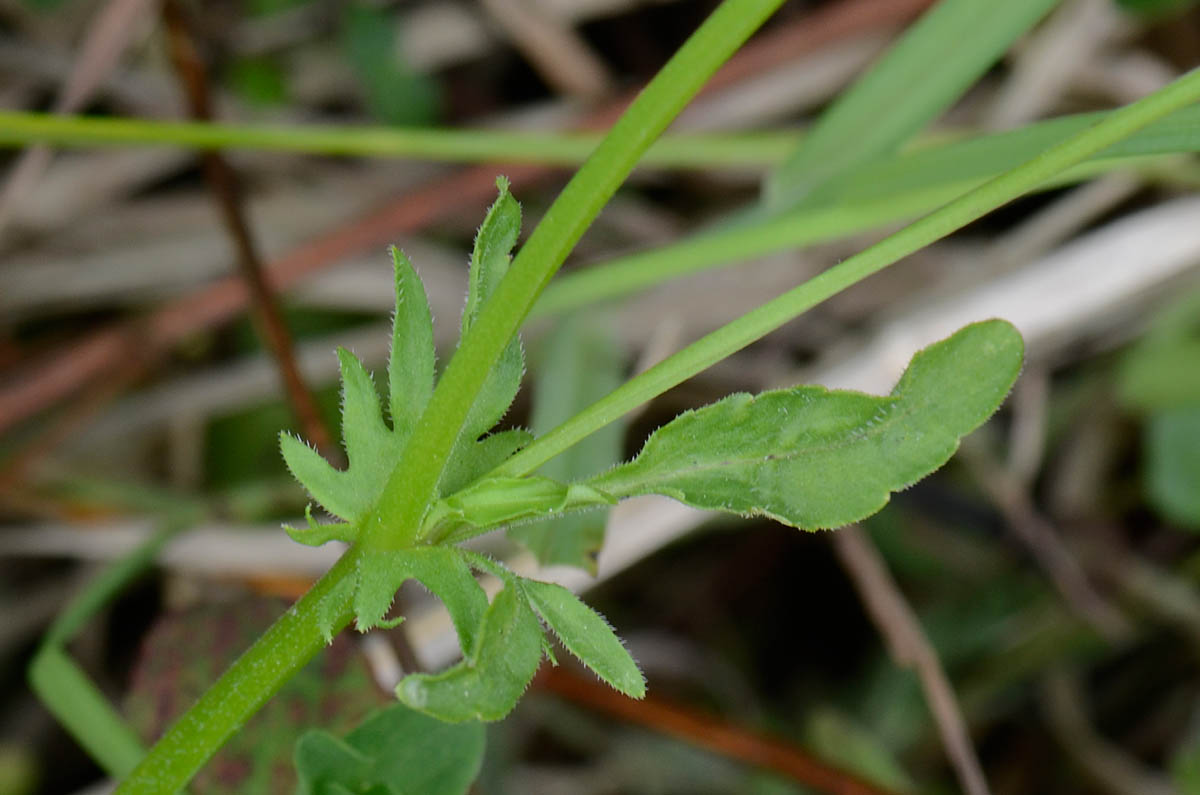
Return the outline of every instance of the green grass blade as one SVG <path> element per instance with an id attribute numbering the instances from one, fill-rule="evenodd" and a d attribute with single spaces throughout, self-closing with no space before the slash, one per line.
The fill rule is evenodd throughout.
<path id="1" fill-rule="evenodd" d="M 227 149 L 360 157 L 405 158 L 464 163 L 493 162 L 572 166 L 584 162 L 602 139 L 599 133 L 571 132 L 554 133 L 472 129 L 434 129 L 356 126 L 238 124 L 59 115 L 0 110 L 0 147 L 21 147 L 38 142 L 68 148 L 171 146 L 206 151 Z M 708 168 L 763 169 L 778 165 L 795 147 L 799 134 L 788 131 L 673 134 L 652 145 L 638 165 L 665 168 Z"/>
<path id="2" fill-rule="evenodd" d="M 947 109 L 1008 49 L 1016 38 L 1035 24 L 1056 4 L 1057 0 L 943 0 L 914 24 L 888 52 L 823 114 L 796 151 L 766 182 L 767 205 L 781 207 L 800 201 L 827 180 L 859 164 L 895 149 Z"/>
<path id="3" fill-rule="evenodd" d="M 111 776 L 124 776 L 137 765 L 145 753 L 140 739 L 62 647 L 132 580 L 150 566 L 164 545 L 190 523 L 197 511 L 194 505 L 168 507 L 170 514 L 162 528 L 129 555 L 109 566 L 80 593 L 60 614 L 47 633 L 27 672 L 31 688 L 47 708 L 80 744 Z"/>
<path id="4" fill-rule="evenodd" d="M 1102 121 L 960 197 L 865 250 L 709 334 L 636 377 L 517 454 L 496 470 L 495 475 L 512 476 L 529 473 L 582 439 L 631 410 L 757 340 L 821 302 L 1052 179 L 1072 167 L 1123 140 L 1149 124 L 1200 100 L 1200 69 L 1192 70 L 1158 91 L 1109 115 Z"/>
<path id="5" fill-rule="evenodd" d="M 47 647 L 38 652 L 30 666 L 28 673 L 30 686 L 45 706 L 97 763 L 111 776 L 118 777 L 128 774 L 146 753 L 141 741 L 82 670 L 58 647 Z"/>
<path id="6" fill-rule="evenodd" d="M 566 274 L 547 287 L 534 309 L 535 317 L 566 313 L 597 302 L 621 297 L 677 278 L 713 268 L 736 264 L 758 257 L 834 239 L 913 218 L 930 211 L 1104 120 L 1109 113 L 1094 113 L 1060 118 L 1015 130 L 934 146 L 873 161 L 824 186 L 811 204 L 790 212 L 761 212 L 725 226 L 657 249 L 636 253 Z M 1080 168 L 1065 172 L 1041 187 L 1079 179 L 1140 162 L 1143 157 L 1200 151 L 1200 106 L 1178 111 L 1087 159 Z"/>

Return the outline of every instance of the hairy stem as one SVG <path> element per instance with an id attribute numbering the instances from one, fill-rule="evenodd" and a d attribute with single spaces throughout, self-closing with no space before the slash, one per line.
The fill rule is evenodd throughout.
<path id="1" fill-rule="evenodd" d="M 322 612 L 329 613 L 326 600 L 339 598 L 336 589 L 343 579 L 353 574 L 357 560 L 357 550 L 351 549 L 298 601 L 261 636 L 176 723 L 170 727 L 117 789 L 118 795 L 138 793 L 173 793 L 182 789 L 216 751 L 296 673 L 308 663 L 326 644 L 318 620 Z M 340 630 L 351 620 L 350 602 L 344 598 L 334 626 Z"/>
<path id="2" fill-rule="evenodd" d="M 438 482 L 456 437 L 488 373 L 525 318 L 542 289 L 646 149 L 697 92 L 705 81 L 783 1 L 779 0 L 726 0 L 697 30 L 637 98 L 565 188 L 515 258 L 513 264 L 450 361 L 400 461 L 390 477 L 379 505 L 363 527 L 368 545 L 401 548 L 414 544 L 425 511 L 435 498 Z"/>
<path id="3" fill-rule="evenodd" d="M 514 334 L 544 286 L 643 153 L 710 76 L 780 4 L 783 0 L 725 0 L 642 92 L 563 191 L 529 239 L 450 362 L 386 488 L 380 504 L 365 523 L 364 532 L 382 534 L 373 539 L 380 545 L 401 548 L 413 544 L 424 513 L 432 502 L 443 467 L 464 420 L 486 376 Z M 336 587 L 354 572 L 363 545 L 354 547 L 280 619 L 169 729 L 117 791 L 122 794 L 178 791 L 252 714 L 324 645 L 319 618 L 336 610 L 339 629 L 350 621 L 350 604 L 327 604 L 341 592 Z"/>

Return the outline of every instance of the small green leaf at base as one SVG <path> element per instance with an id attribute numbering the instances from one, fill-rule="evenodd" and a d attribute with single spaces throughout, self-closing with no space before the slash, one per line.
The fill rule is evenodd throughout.
<path id="1" fill-rule="evenodd" d="M 645 679 L 632 658 L 603 616 L 593 610 L 566 588 L 552 583 L 523 579 L 521 584 L 532 605 L 566 648 L 611 687 L 628 696 L 639 699 L 645 696 Z"/>
<path id="2" fill-rule="evenodd" d="M 809 385 L 752 395 L 737 394 L 681 416 L 654 432 L 635 459 L 588 482 L 613 496 L 660 493 L 697 508 L 768 517 L 802 529 L 836 528 L 864 518 L 883 508 L 893 491 L 906 488 L 945 463 L 958 447 L 959 439 L 983 423 L 999 406 L 1011 388 L 1023 363 L 1023 344 L 1018 331 L 1008 322 L 994 320 L 973 324 L 917 353 L 891 395 L 885 398 Z"/>
<path id="3" fill-rule="evenodd" d="M 370 716 L 342 740 L 323 730 L 311 730 L 301 737 L 295 747 L 295 763 L 300 781 L 300 795 L 337 795 L 341 793 L 367 793 L 382 795 L 460 795 L 467 792 L 480 770 L 486 742 L 484 727 L 476 722 L 448 724 L 418 713 L 400 704 L 395 704 Z"/>
<path id="4" fill-rule="evenodd" d="M 401 681 L 395 690 L 399 700 L 410 707 L 440 720 L 454 723 L 473 720 L 484 721 L 500 720 L 512 710 L 535 673 L 542 657 L 542 633 L 540 625 L 523 595 L 510 585 L 501 590 L 492 601 L 480 627 L 476 646 L 462 662 L 438 674 L 413 674 Z"/>

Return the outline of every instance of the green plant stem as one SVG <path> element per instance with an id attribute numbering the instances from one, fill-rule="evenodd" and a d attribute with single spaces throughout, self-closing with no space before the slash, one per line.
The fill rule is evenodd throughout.
<path id="1" fill-rule="evenodd" d="M 384 499 L 365 523 L 364 532 L 386 532 L 375 544 L 357 544 L 280 619 L 170 728 L 117 790 L 120 794 L 173 792 L 181 788 L 245 721 L 324 645 L 319 618 L 336 612 L 338 630 L 350 621 L 350 603 L 331 605 L 324 601 L 344 592 L 336 589 L 356 569 L 360 549 L 393 545 L 400 548 L 413 543 L 422 518 L 436 494 L 437 484 L 453 443 L 485 377 L 519 327 L 542 288 L 642 154 L 709 77 L 780 4 L 783 0 L 725 0 L 642 92 L 563 191 L 525 245 L 450 362 L 384 492 Z"/>
<path id="2" fill-rule="evenodd" d="M 782 0 L 725 0 L 651 81 L 559 195 L 518 255 L 449 363 L 401 459 L 389 479 L 380 503 L 364 525 L 367 546 L 401 548 L 414 544 L 424 514 L 434 499 L 441 473 L 466 416 L 490 370 L 527 315 L 538 295 L 642 154 L 711 75 L 780 4 Z"/>
<path id="3" fill-rule="evenodd" d="M 1193 70 L 1160 90 L 1107 116 L 1104 120 L 962 196 L 889 237 L 702 338 L 633 379 L 522 450 L 490 474 L 515 477 L 529 473 L 590 434 L 651 399 L 759 339 L 828 298 L 1037 187 L 1068 168 L 1124 138 L 1157 119 L 1200 99 L 1200 70 Z"/>
<path id="4" fill-rule="evenodd" d="M 0 147 L 17 147 L 39 142 L 61 147 L 168 146 L 202 150 L 240 149 L 342 156 L 362 156 L 423 159 L 452 162 L 497 162 L 575 165 L 585 160 L 603 137 L 598 133 L 538 133 L 491 129 L 458 130 L 382 127 L 353 127 L 310 125 L 255 125 L 58 115 L 0 110 Z M 639 164 L 671 168 L 743 167 L 761 169 L 779 164 L 800 139 L 797 132 L 766 132 L 675 134 L 651 146 Z"/>
<path id="5" fill-rule="evenodd" d="M 345 627 L 351 619 L 350 602 L 334 590 L 354 570 L 357 563 L 357 548 L 352 548 L 245 652 L 158 741 L 116 790 L 118 794 L 171 793 L 178 792 L 221 746 L 296 673 L 326 645 L 318 620 L 318 615 L 336 615 L 335 632 Z M 333 612 L 325 602 L 330 599 L 340 600 Z"/>

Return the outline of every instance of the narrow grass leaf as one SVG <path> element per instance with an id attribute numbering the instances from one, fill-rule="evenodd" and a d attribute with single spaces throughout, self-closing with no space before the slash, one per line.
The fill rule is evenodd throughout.
<path id="1" fill-rule="evenodd" d="M 391 247 L 394 266 L 396 307 L 393 322 L 393 332 L 388 366 L 390 414 L 394 431 L 401 442 L 406 441 L 421 415 L 433 391 L 435 358 L 431 315 L 424 287 L 408 257 L 396 247 Z"/>
<path id="2" fill-rule="evenodd" d="M 561 322 L 553 333 L 540 365 L 534 391 L 534 404 L 530 423 L 534 434 L 542 434 L 554 428 L 620 385 L 624 359 L 611 338 L 576 316 Z M 608 511 L 600 510 L 567 515 L 508 528 L 508 535 L 533 551 L 542 565 L 571 565 L 595 573 L 597 555 L 603 543 Z M 621 459 L 624 424 L 616 421 L 592 435 L 540 468 L 540 474 L 561 482 L 579 480 L 609 468 Z"/>
<path id="3" fill-rule="evenodd" d="M 399 700 L 410 707 L 437 719 L 453 723 L 472 720 L 493 721 L 505 717 L 515 705 L 535 673 L 542 657 L 543 636 L 539 622 L 524 597 L 510 584 L 497 594 L 488 608 L 479 631 L 476 645 L 462 662 L 439 674 L 412 674 L 400 682 L 395 691 Z"/>
<path id="4" fill-rule="evenodd" d="M 299 778 L 301 795 L 332 795 L 339 792 L 397 795 L 461 795 L 468 791 L 481 766 L 486 742 L 484 726 L 475 722 L 448 724 L 417 712 L 401 704 L 394 704 L 368 717 L 342 740 L 323 730 L 311 730 L 302 736 L 295 746 L 295 763 Z"/>
<path id="5" fill-rule="evenodd" d="M 603 616 L 588 606 L 569 590 L 556 584 L 523 579 L 521 585 L 534 608 L 559 639 L 564 647 L 613 688 L 628 696 L 641 699 L 645 694 L 645 680 L 635 662 Z"/>
<path id="6" fill-rule="evenodd" d="M 795 152 L 767 181 L 766 201 L 775 208 L 801 201 L 820 184 L 856 165 L 892 151 L 946 110 L 1009 48 L 1016 38 L 1033 26 L 1056 4 L 1056 0 L 943 0 L 914 24 L 888 52 L 823 114 Z"/>
<path id="7" fill-rule="evenodd" d="M 957 448 L 960 437 L 975 429 L 999 407 L 1015 380 L 1022 364 L 1023 344 L 1017 330 L 1005 321 L 994 320 L 973 324 L 917 353 L 891 395 L 885 398 L 809 385 L 752 395 L 738 394 L 682 415 L 653 433 L 636 459 L 589 481 L 592 485 L 617 497 L 657 492 L 698 508 L 769 517 L 803 529 L 835 528 L 869 516 L 884 506 L 893 491 L 905 488 L 944 464 Z"/>
<path id="8" fill-rule="evenodd" d="M 841 238 L 922 215 L 1098 123 L 1109 114 L 1099 113 L 1064 117 L 1001 133 L 989 134 L 876 159 L 837 177 L 815 191 L 804 207 L 797 209 L 759 209 L 752 217 L 657 249 L 640 252 L 565 274 L 551 282 L 535 306 L 533 316 L 563 314 L 702 271 L 743 262 L 785 250 Z M 1068 171 L 1053 184 L 1067 184 L 1134 162 L 1136 158 L 1200 150 L 1200 106 L 1177 111 L 1090 158 L 1078 169 Z"/>

